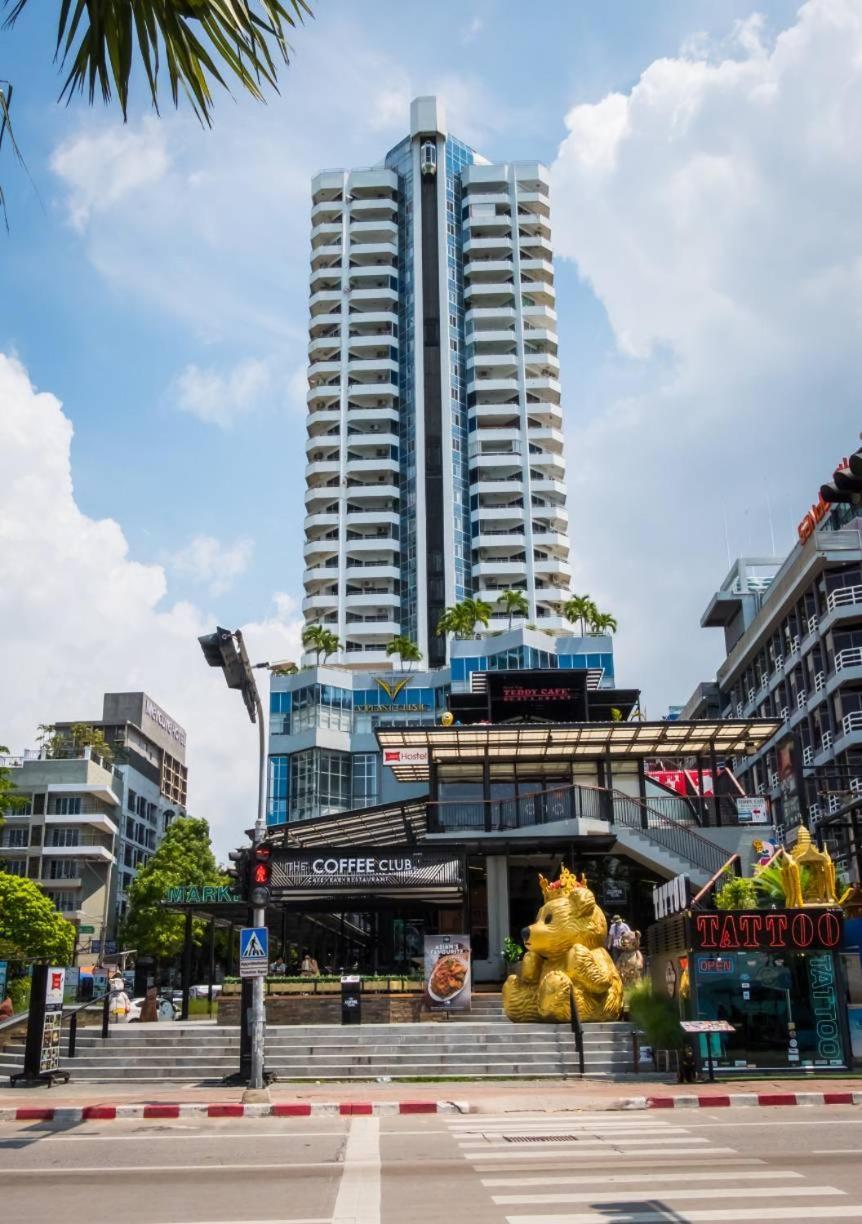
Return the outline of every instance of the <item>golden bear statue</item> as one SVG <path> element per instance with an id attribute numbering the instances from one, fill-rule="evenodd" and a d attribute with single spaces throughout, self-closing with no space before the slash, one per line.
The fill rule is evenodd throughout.
<path id="1" fill-rule="evenodd" d="M 512 1022 L 565 1022 L 571 1019 L 571 997 L 573 992 L 579 1017 L 583 1021 L 613 1021 L 619 1018 L 623 995 L 622 980 L 605 945 L 607 930 L 606 919 L 584 877 L 579 880 L 564 866 L 558 880 L 551 883 L 540 875 L 539 880 L 544 899 L 536 920 L 525 932 L 526 951 L 518 972 L 509 976 L 503 987 L 503 1009 Z"/>

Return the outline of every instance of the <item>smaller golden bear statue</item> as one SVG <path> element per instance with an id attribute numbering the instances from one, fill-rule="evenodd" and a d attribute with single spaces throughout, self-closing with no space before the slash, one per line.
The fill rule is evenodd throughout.
<path id="1" fill-rule="evenodd" d="M 638 983 L 643 976 L 644 960 L 640 947 L 641 943 L 641 933 L 636 930 L 627 932 L 620 937 L 620 953 L 617 959 L 616 966 L 621 978 L 624 988 L 628 988 Z"/>
<path id="2" fill-rule="evenodd" d="M 584 1021 L 613 1021 L 619 1018 L 623 995 L 622 980 L 605 945 L 607 933 L 606 919 L 584 877 L 579 880 L 564 866 L 558 880 L 552 883 L 540 875 L 539 880 L 544 900 L 533 925 L 524 930 L 525 954 L 517 973 L 510 975 L 503 987 L 503 1008 L 508 1018 L 515 1022 L 565 1022 L 571 1019 L 571 997 L 573 992 L 579 1017 Z"/>

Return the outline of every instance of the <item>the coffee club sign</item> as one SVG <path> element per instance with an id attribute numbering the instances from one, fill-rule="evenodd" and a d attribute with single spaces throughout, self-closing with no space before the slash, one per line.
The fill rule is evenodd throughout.
<path id="1" fill-rule="evenodd" d="M 171 887 L 167 891 L 164 898 L 167 903 L 180 904 L 242 904 L 244 899 L 234 894 L 230 886 L 204 886 L 183 885 Z"/>
<path id="2" fill-rule="evenodd" d="M 360 848 L 353 847 L 345 850 L 326 848 L 297 853 L 275 853 L 272 860 L 272 888 L 300 889 L 322 891 L 390 888 L 405 889 L 438 886 L 461 887 L 464 881 L 464 871 L 461 857 L 449 851 L 390 849 L 383 847 Z"/>

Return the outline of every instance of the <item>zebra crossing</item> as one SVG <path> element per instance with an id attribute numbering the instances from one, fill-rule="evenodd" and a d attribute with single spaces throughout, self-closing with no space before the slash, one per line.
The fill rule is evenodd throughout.
<path id="1" fill-rule="evenodd" d="M 685 1126 L 650 1115 L 600 1112 L 596 1114 L 477 1116 L 449 1120 L 448 1129 L 500 1213 L 500 1224 L 649 1224 L 733 1224 L 737 1222 L 862 1220 L 862 1205 L 849 1202 L 845 1191 L 830 1185 L 810 1184 L 803 1173 L 783 1167 L 770 1168 L 765 1160 L 717 1143 Z"/>

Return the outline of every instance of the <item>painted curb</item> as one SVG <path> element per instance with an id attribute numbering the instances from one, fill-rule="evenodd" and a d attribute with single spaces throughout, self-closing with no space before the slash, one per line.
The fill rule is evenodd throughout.
<path id="1" fill-rule="evenodd" d="M 476 1112 L 468 1102 L 440 1101 L 386 1101 L 382 1102 L 335 1102 L 246 1104 L 228 1102 L 210 1103 L 163 1103 L 110 1105 L 94 1104 L 77 1107 L 0 1107 L 0 1121 L 74 1123 L 87 1121 L 172 1119 L 201 1117 L 216 1118 L 306 1117 L 321 1116 L 387 1116 L 455 1113 L 460 1114 Z"/>
<path id="2" fill-rule="evenodd" d="M 642 1098 L 634 1098 L 621 1103 L 616 1107 L 629 1108 L 668 1109 L 738 1107 L 818 1106 L 831 1105 L 862 1105 L 862 1092 L 786 1092 L 680 1095 L 663 1097 L 653 1096 Z"/>

